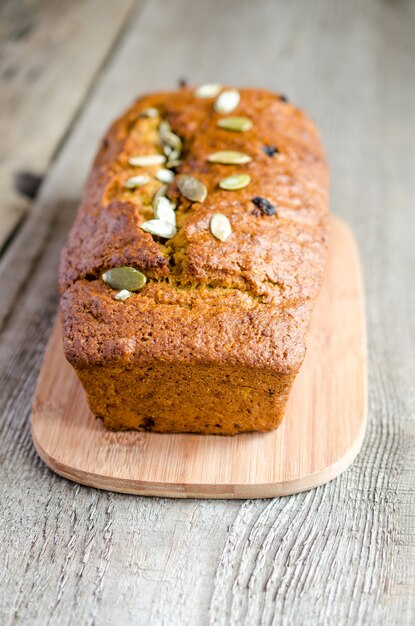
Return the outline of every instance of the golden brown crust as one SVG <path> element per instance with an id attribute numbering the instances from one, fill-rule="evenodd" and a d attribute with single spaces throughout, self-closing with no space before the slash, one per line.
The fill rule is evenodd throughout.
<path id="1" fill-rule="evenodd" d="M 273 376 L 274 384 L 286 376 L 286 386 L 281 391 L 268 427 L 278 424 L 290 385 L 305 356 L 305 336 L 311 311 L 321 285 L 327 241 L 328 181 L 327 168 L 316 128 L 303 113 L 274 94 L 258 90 L 241 90 L 241 103 L 233 114 L 251 118 L 253 129 L 239 134 L 222 129 L 215 123 L 223 116 L 213 111 L 212 100 L 196 99 L 188 88 L 177 92 L 154 94 L 141 99 L 112 126 L 99 151 L 87 185 L 83 201 L 63 254 L 59 274 L 66 355 L 83 379 L 93 406 L 91 372 L 95 368 L 140 368 L 161 362 L 181 366 L 228 368 L 243 367 L 252 372 L 259 387 L 257 372 Z M 140 223 L 152 218 L 151 199 L 161 184 L 154 178 L 145 186 L 133 191 L 124 189 L 123 182 L 139 172 L 127 162 L 130 157 L 155 152 L 159 120 L 139 117 L 140 111 L 156 106 L 184 142 L 183 163 L 176 171 L 197 176 L 209 190 L 203 204 L 188 201 L 180 195 L 175 182 L 169 185 L 169 196 L 177 205 L 178 234 L 171 240 L 159 240 L 139 228 Z M 144 288 L 125 302 L 114 301 L 114 291 L 99 278 L 103 270 L 128 264 L 142 271 L 149 280 Z M 253 157 L 249 164 L 232 166 L 209 163 L 206 156 L 220 150 L 239 150 Z M 233 232 L 225 243 L 214 238 L 208 229 L 211 215 L 219 212 L 228 216 Z M 252 176 L 249 186 L 236 192 L 220 190 L 218 182 L 225 177 L 242 171 Z M 263 215 L 251 200 L 258 195 L 277 207 L 277 215 Z M 142 427 L 139 419 L 133 424 L 130 417 L 114 421 L 114 410 L 105 421 L 113 427 Z M 221 432 L 235 432 L 253 427 L 247 416 L 237 415 L 238 431 L 222 428 Z M 153 427 L 158 430 L 170 429 L 175 417 Z M 265 146 L 275 146 L 279 151 L 273 156 L 266 155 Z M 260 407 L 256 413 L 259 430 L 264 430 Z M 218 432 L 205 429 L 190 421 L 198 432 Z M 152 166 L 146 170 L 153 173 L 159 168 Z M 128 402 L 128 393 L 121 401 Z"/>
<path id="2" fill-rule="evenodd" d="M 64 324 L 65 352 L 70 361 L 79 368 L 104 365 L 110 362 L 135 364 L 161 360 L 174 364 L 180 362 L 202 362 L 213 365 L 221 363 L 245 366 L 280 374 L 296 372 L 304 356 L 303 337 L 307 312 L 303 308 L 282 310 L 258 303 L 247 294 L 236 289 L 225 290 L 204 288 L 179 291 L 166 284 L 152 284 L 125 302 L 114 301 L 112 290 L 100 280 L 93 281 L 79 280 L 62 295 L 61 308 Z"/>

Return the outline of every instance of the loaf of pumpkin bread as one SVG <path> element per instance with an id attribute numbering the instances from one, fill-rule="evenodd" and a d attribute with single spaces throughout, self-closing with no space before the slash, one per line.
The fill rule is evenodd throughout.
<path id="1" fill-rule="evenodd" d="M 306 334 L 312 310 L 322 283 L 327 245 L 328 195 L 328 171 L 318 134 L 312 122 L 283 96 L 257 89 L 233 89 L 211 84 L 154 94 L 139 99 L 111 128 L 101 145 L 87 183 L 82 203 L 61 258 L 59 275 L 64 351 L 85 389 L 91 410 L 111 430 L 133 429 L 172 433 L 186 432 L 229 435 L 249 431 L 267 431 L 280 425 L 292 384 L 304 358 Z"/>

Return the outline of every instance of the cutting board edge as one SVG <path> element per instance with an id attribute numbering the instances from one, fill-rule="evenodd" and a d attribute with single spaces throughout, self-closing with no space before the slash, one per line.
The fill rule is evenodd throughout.
<path id="1" fill-rule="evenodd" d="M 367 417 L 365 413 L 358 435 L 348 450 L 331 465 L 309 475 L 281 482 L 271 483 L 226 483 L 206 484 L 187 482 L 177 482 L 173 483 L 150 481 L 139 481 L 90 473 L 67 465 L 54 458 L 41 446 L 36 436 L 33 426 L 31 430 L 34 446 L 39 456 L 51 471 L 72 482 L 102 490 L 132 495 L 177 498 L 226 499 L 272 498 L 297 494 L 323 485 L 335 479 L 348 469 L 360 452 L 366 431 Z"/>

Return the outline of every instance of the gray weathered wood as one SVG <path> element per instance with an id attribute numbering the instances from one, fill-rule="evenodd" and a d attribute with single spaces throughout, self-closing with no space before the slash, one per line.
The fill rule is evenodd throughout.
<path id="1" fill-rule="evenodd" d="M 31 215 L 2 260 L 0 387 L 3 417 L 0 427 L 2 504 L 0 556 L 1 622 L 5 624 L 87 624 L 268 625 L 412 625 L 415 620 L 415 383 L 415 342 L 413 272 L 414 265 L 415 130 L 413 73 L 415 4 L 372 0 L 358 2 L 247 0 L 227 1 L 154 0 L 132 19 L 128 32 L 99 81 L 52 169 Z M 77 486 L 53 476 L 35 456 L 28 431 L 30 401 L 57 302 L 54 284 L 58 254 L 75 209 L 88 164 L 106 124 L 140 91 L 173 85 L 182 75 L 193 81 L 217 79 L 235 84 L 256 84 L 284 91 L 318 120 L 332 168 L 332 208 L 350 223 L 358 238 L 365 273 L 370 364 L 369 428 L 363 450 L 354 466 L 337 480 L 312 492 L 270 501 L 174 501 L 109 494 Z"/>
<path id="2" fill-rule="evenodd" d="M 134 0 L 119 0 L 115 3 L 107 0 L 6 0 L 0 4 L 0 108 L 2 112 L 0 123 L 0 246 L 4 243 L 31 203 L 15 190 L 15 177 L 18 172 L 27 171 L 43 177 L 51 159 L 83 100 L 107 54 L 111 49 L 128 15 Z"/>

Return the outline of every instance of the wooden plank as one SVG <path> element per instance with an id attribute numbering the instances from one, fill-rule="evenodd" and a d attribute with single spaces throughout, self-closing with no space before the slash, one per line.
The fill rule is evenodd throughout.
<path id="1" fill-rule="evenodd" d="M 365 319 L 360 264 L 352 235 L 346 225 L 337 219 L 332 219 L 331 238 L 325 280 L 313 317 L 307 343 L 307 356 L 294 385 L 282 425 L 274 432 L 226 437 L 195 435 L 163 435 L 143 432 L 109 433 L 89 410 L 84 392 L 74 371 L 64 357 L 61 325 L 58 319 L 52 333 L 35 396 L 32 418 L 32 433 L 36 448 L 47 465 L 58 474 L 86 485 L 119 492 L 143 495 L 213 498 L 260 498 L 291 494 L 310 489 L 332 480 L 347 468 L 355 458 L 362 444 L 366 419 L 367 388 Z"/>
<path id="2" fill-rule="evenodd" d="M 415 469 L 414 389 L 415 345 L 413 271 L 415 256 L 412 234 L 415 230 L 414 193 L 415 134 L 413 73 L 415 7 L 414 3 L 305 1 L 240 0 L 238 4 L 220 1 L 153 0 L 131 23 L 128 33 L 102 76 L 51 171 L 31 215 L 2 260 L 0 387 L 1 408 L 0 435 L 2 510 L 0 554 L 1 620 L 3 624 L 163 624 L 231 626 L 311 624 L 412 626 L 415 614 Z M 332 170 L 332 207 L 350 223 L 359 241 L 365 277 L 369 344 L 369 429 L 361 454 L 350 469 L 334 482 L 308 493 L 267 501 L 215 501 L 147 499 L 80 488 L 50 473 L 37 458 L 31 444 L 28 423 L 31 398 L 57 305 L 55 278 L 58 254 L 76 207 L 89 160 L 108 121 L 140 91 L 173 84 L 181 76 L 196 82 L 214 79 L 239 84 L 256 84 L 284 91 L 312 114 L 321 128 Z"/>
<path id="3" fill-rule="evenodd" d="M 0 4 L 0 107 L 2 114 L 0 125 L 0 248 L 30 205 L 30 200 L 16 191 L 16 174 L 27 171 L 41 178 L 45 173 L 52 157 L 79 109 L 98 71 L 113 45 L 135 0 L 119 0 L 115 3 L 108 0 L 27 0 L 9 0 Z"/>

